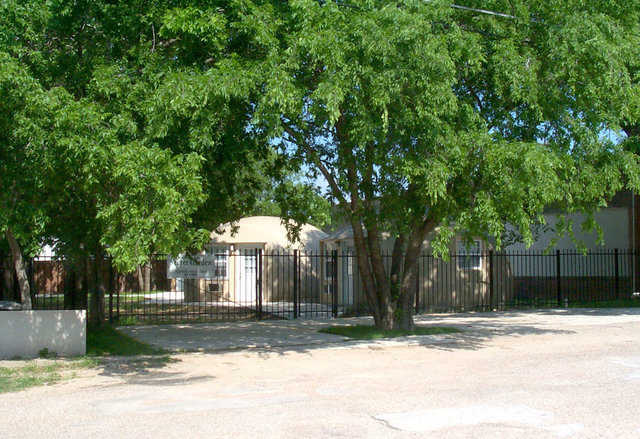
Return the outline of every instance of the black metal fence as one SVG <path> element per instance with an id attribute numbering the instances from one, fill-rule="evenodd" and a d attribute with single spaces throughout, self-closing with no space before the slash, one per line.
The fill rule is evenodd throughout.
<path id="1" fill-rule="evenodd" d="M 319 253 L 298 251 L 264 252 L 260 248 L 223 254 L 215 258 L 215 269 L 204 279 L 167 278 L 168 259 L 164 256 L 156 256 L 145 271 L 148 280 L 137 279 L 142 275 L 116 273 L 109 260 L 97 265 L 89 259 L 80 267 L 72 267 L 54 258 L 37 258 L 28 265 L 34 309 L 85 309 L 100 282 L 105 288 L 104 308 L 107 319 L 122 324 L 159 322 L 221 321 L 251 319 L 324 318 L 370 314 L 355 254 L 335 251 Z M 415 288 L 415 312 L 432 312 L 484 311 L 529 308 L 609 306 L 640 306 L 637 284 L 637 255 L 634 251 L 613 249 L 583 253 L 572 251 L 538 252 L 534 251 L 452 254 L 447 261 L 426 254 L 419 257 Z M 16 284 L 8 285 L 4 274 L 0 298 L 16 299 Z M 386 254 L 384 263 L 390 268 L 391 258 Z M 149 291 L 144 290 L 143 285 L 150 285 Z"/>

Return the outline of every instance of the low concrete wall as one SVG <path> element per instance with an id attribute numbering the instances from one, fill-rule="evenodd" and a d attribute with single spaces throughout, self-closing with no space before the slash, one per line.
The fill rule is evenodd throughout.
<path id="1" fill-rule="evenodd" d="M 68 310 L 52 311 L 0 311 L 0 358 L 7 359 L 18 357 L 36 357 L 41 350 L 46 348 L 50 352 L 65 356 L 82 355 L 86 354 L 86 310 Z"/>

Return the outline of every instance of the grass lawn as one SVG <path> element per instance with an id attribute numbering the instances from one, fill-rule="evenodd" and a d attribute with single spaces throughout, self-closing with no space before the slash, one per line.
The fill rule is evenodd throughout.
<path id="1" fill-rule="evenodd" d="M 619 308 L 640 307 L 640 298 L 628 298 L 626 299 L 618 299 L 603 301 L 593 301 L 569 302 L 569 308 Z"/>
<path id="2" fill-rule="evenodd" d="M 104 325 L 98 328 L 88 328 L 87 335 L 87 355 L 92 357 L 99 356 L 124 356 L 147 355 L 159 355 L 166 354 L 166 351 L 136 340 L 118 331 L 114 328 L 108 325 Z"/>
<path id="3" fill-rule="evenodd" d="M 335 326 L 322 329 L 318 332 L 344 336 L 354 339 L 365 340 L 370 340 L 386 338 L 391 338 L 416 335 L 429 335 L 455 333 L 462 332 L 458 329 L 453 327 L 425 326 L 417 326 L 413 331 L 395 330 L 382 330 L 373 326 L 365 325 L 355 325 L 353 326 Z"/>
<path id="4" fill-rule="evenodd" d="M 171 360 L 164 350 L 149 345 L 138 341 L 120 332 L 108 325 L 104 325 L 98 328 L 87 328 L 87 352 L 85 357 L 66 359 L 55 359 L 55 354 L 43 350 L 41 356 L 43 360 L 19 361 L 19 366 L 0 366 L 0 393 L 20 391 L 33 386 L 48 385 L 74 378 L 78 370 L 98 367 L 104 364 L 104 357 L 111 356 L 155 356 L 151 359 L 146 358 L 130 360 L 132 368 L 141 367 L 147 367 L 151 364 L 156 367 L 167 363 Z"/>
<path id="5" fill-rule="evenodd" d="M 36 360 L 30 361 L 24 365 L 16 367 L 0 367 L 0 393 L 13 392 L 18 391 L 35 386 L 53 384 L 62 380 L 74 378 L 77 370 L 95 367 L 99 364 L 96 359 L 87 357 L 75 360 L 46 362 L 42 365 Z"/>

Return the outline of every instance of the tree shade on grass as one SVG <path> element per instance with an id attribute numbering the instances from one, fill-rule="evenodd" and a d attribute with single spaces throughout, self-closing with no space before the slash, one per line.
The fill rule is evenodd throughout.
<path id="1" fill-rule="evenodd" d="M 633 308 L 640 307 L 640 299 L 636 298 L 632 298 L 630 299 L 618 299 L 603 301 L 577 301 L 569 302 L 568 306 L 571 308 Z"/>
<path id="2" fill-rule="evenodd" d="M 137 340 L 118 331 L 113 327 L 105 325 L 100 327 L 93 328 L 89 328 L 87 332 L 87 356 L 123 356 L 146 355 L 159 355 L 166 354 L 165 350 L 157 348 Z"/>
<path id="3" fill-rule="evenodd" d="M 378 339 L 422 335 L 433 335 L 457 333 L 462 331 L 454 327 L 426 326 L 417 326 L 412 330 L 404 330 L 400 329 L 386 330 L 381 329 L 374 326 L 364 325 L 355 325 L 353 326 L 336 326 L 322 329 L 318 332 L 324 333 L 338 335 L 360 340 L 373 340 Z"/>

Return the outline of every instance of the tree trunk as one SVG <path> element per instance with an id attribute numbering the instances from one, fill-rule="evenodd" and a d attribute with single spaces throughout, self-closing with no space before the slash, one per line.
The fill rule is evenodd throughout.
<path id="1" fill-rule="evenodd" d="M 143 269 L 144 277 L 144 291 L 146 292 L 150 292 L 151 290 L 151 262 L 149 262 L 144 265 Z"/>
<path id="2" fill-rule="evenodd" d="M 65 309 L 75 310 L 84 308 L 86 304 L 85 300 L 87 289 L 86 279 L 87 261 L 85 257 L 81 257 L 65 266 L 65 296 L 64 300 L 65 304 Z"/>
<path id="3" fill-rule="evenodd" d="M 2 291 L 3 293 L 0 297 L 6 300 L 13 300 L 14 296 L 14 270 L 11 265 L 11 257 L 7 254 L 2 261 Z"/>
<path id="4" fill-rule="evenodd" d="M 68 310 L 75 309 L 76 299 L 76 270 L 70 263 L 69 265 L 65 265 L 64 270 L 65 275 L 64 278 L 64 309 Z"/>
<path id="5" fill-rule="evenodd" d="M 396 312 L 397 316 L 397 328 L 404 330 L 410 331 L 415 329 L 415 324 L 413 318 L 414 314 L 413 303 L 412 299 L 414 296 L 412 291 L 403 291 L 399 299 L 398 308 Z"/>
<path id="6" fill-rule="evenodd" d="M 106 289 L 104 275 L 104 256 L 101 248 L 98 246 L 95 253 L 95 258 L 93 267 L 94 273 L 94 287 L 91 295 L 90 302 L 89 320 L 92 325 L 100 326 L 105 320 L 104 298 Z"/>
<path id="7" fill-rule="evenodd" d="M 26 270 L 24 265 L 24 261 L 20 247 L 17 241 L 9 229 L 6 230 L 6 237 L 10 246 L 15 273 L 20 287 L 20 296 L 22 305 L 22 309 L 31 310 L 32 308 L 30 287 Z"/>
<path id="8" fill-rule="evenodd" d="M 27 270 L 25 266 L 25 262 L 19 244 L 9 229 L 6 232 L 6 237 L 10 247 L 11 255 L 11 259 L 13 263 L 13 267 L 11 267 L 12 275 L 14 274 L 18 282 L 20 300 L 23 309 L 32 309 L 31 298 L 31 290 L 28 278 Z"/>
<path id="9" fill-rule="evenodd" d="M 382 252 L 380 245 L 365 245 L 363 233 L 354 233 L 354 243 L 359 261 L 358 265 L 365 290 L 368 286 L 374 290 L 372 294 L 365 294 L 373 311 L 375 326 L 385 330 L 398 329 L 410 331 L 415 328 L 413 317 L 414 311 L 412 304 L 415 293 L 416 278 L 419 268 L 418 260 L 425 236 L 435 228 L 435 222 L 426 219 L 412 234 L 407 243 L 406 251 L 401 251 L 404 246 L 405 237 L 396 238 L 403 240 L 398 245 L 394 245 L 391 264 L 391 272 L 387 273 L 384 264 Z"/>
<path id="10" fill-rule="evenodd" d="M 385 330 L 397 330 L 397 329 L 410 331 L 415 328 L 413 317 L 413 291 L 403 289 L 399 291 L 398 297 L 388 297 L 380 301 L 377 309 L 374 313 L 374 323 L 376 327 Z M 383 291 L 379 291 L 378 294 L 383 294 Z"/>
<path id="11" fill-rule="evenodd" d="M 364 237 L 364 233 L 360 223 L 355 218 L 351 218 L 351 224 L 354 235 L 354 243 L 356 258 L 356 262 L 364 290 L 370 309 L 373 314 L 375 325 L 381 328 L 381 319 L 379 298 L 379 294 L 376 290 L 375 280 L 371 269 Z"/>
<path id="12" fill-rule="evenodd" d="M 410 331 L 415 328 L 413 317 L 412 296 L 411 292 L 402 292 L 399 298 L 387 300 L 385 305 L 381 306 L 377 313 L 380 317 L 377 319 L 374 318 L 374 323 L 376 327 L 386 330 L 403 330 Z"/>
<path id="13" fill-rule="evenodd" d="M 76 290 L 79 296 L 78 301 L 79 305 L 84 309 L 87 309 L 88 307 L 89 279 L 88 267 L 89 267 L 88 257 L 84 256 L 81 260 L 76 277 Z"/>
<path id="14" fill-rule="evenodd" d="M 375 324 L 378 328 L 386 330 L 390 330 L 397 329 L 397 325 L 395 311 L 393 304 L 388 300 L 381 303 L 379 312 L 378 313 L 380 316 L 380 320 Z"/>
<path id="15" fill-rule="evenodd" d="M 121 293 L 125 292 L 126 288 L 127 277 L 123 274 L 116 271 L 116 280 L 117 290 L 115 290 L 119 293 Z"/>
<path id="16" fill-rule="evenodd" d="M 380 253 L 377 258 L 372 258 L 372 246 L 367 243 L 362 226 L 357 219 L 353 218 L 351 222 L 354 235 L 354 243 L 358 269 L 369 307 L 373 314 L 374 320 L 374 325 L 378 328 L 385 330 L 389 330 L 395 328 L 395 319 L 394 321 L 395 310 L 392 302 L 388 283 L 380 282 L 386 275 L 379 270 L 385 271 L 383 264 L 374 266 L 382 260 L 382 256 Z"/>
<path id="17" fill-rule="evenodd" d="M 138 292 L 143 292 L 144 290 L 144 278 L 143 273 L 142 266 L 138 265 L 136 269 L 137 280 L 138 286 Z"/>

